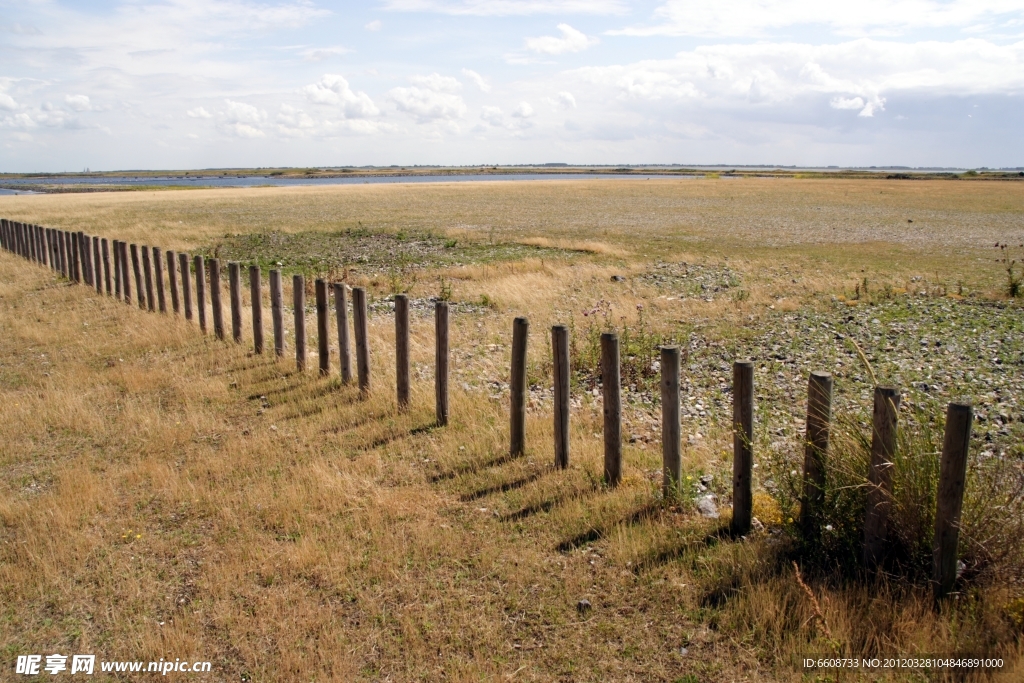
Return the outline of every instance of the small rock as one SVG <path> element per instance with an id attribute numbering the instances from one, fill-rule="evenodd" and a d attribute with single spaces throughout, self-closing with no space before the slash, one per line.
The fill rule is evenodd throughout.
<path id="1" fill-rule="evenodd" d="M 713 494 L 708 494 L 697 499 L 696 504 L 698 510 L 703 517 L 714 519 L 720 518 L 716 502 L 716 496 Z"/>
<path id="2" fill-rule="evenodd" d="M 592 604 L 588 601 L 590 600 L 582 599 L 578 601 L 576 607 L 577 611 L 582 615 L 584 615 L 590 612 L 592 608 Z"/>
<path id="3" fill-rule="evenodd" d="M 765 529 L 763 524 L 760 520 L 755 517 L 752 517 L 751 524 L 754 530 L 759 533 L 763 533 Z"/>
<path id="4" fill-rule="evenodd" d="M 616 282 L 621 282 L 625 280 L 624 276 L 618 275 L 615 275 L 611 276 L 611 281 Z"/>

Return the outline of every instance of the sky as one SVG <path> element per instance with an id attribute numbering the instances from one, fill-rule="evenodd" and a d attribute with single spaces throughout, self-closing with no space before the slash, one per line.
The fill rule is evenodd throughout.
<path id="1" fill-rule="evenodd" d="M 809 166 L 1024 167 L 1024 0 L 714 0 L 368 0 L 362 3 L 309 0 L 78 0 L 0 0 L 0 172 L 312 166 L 531 164 L 748 164 Z"/>

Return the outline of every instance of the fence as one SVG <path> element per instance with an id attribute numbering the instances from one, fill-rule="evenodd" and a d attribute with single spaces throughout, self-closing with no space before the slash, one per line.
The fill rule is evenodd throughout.
<path id="1" fill-rule="evenodd" d="M 73 283 L 82 283 L 132 304 L 132 273 L 139 308 L 167 314 L 162 253 L 166 261 L 172 313 L 193 320 L 188 254 L 113 240 L 113 259 L 107 239 L 0 219 L 0 242 L 4 249 L 50 269 Z M 937 599 L 952 591 L 956 578 L 957 551 L 973 410 L 969 403 L 954 402 L 948 405 L 940 467 L 933 547 L 933 585 Z M 886 537 L 900 398 L 897 387 L 875 387 L 868 492 L 863 544 L 863 562 L 870 570 L 878 567 Z M 809 382 L 800 524 L 807 539 L 818 537 L 831 418 L 832 378 L 828 373 L 811 372 Z M 730 528 L 734 536 L 747 535 L 752 525 L 754 362 L 737 360 L 733 367 L 733 511 Z M 616 332 L 601 335 L 601 365 L 604 435 L 604 479 L 609 486 L 616 486 L 622 478 L 622 457 L 619 341 Z M 677 496 L 680 484 L 680 348 L 672 346 L 661 348 L 663 490 L 666 498 Z M 554 463 L 557 468 L 569 467 L 570 374 L 568 330 L 558 324 L 550 330 L 554 365 Z M 524 316 L 513 320 L 509 452 L 513 458 L 526 452 L 526 363 L 529 322 Z M 216 339 L 225 339 L 219 259 L 206 260 L 198 255 L 194 257 L 196 309 L 200 331 L 207 334 L 206 295 L 208 281 Z M 435 302 L 435 402 L 437 426 L 448 425 L 449 309 L 446 301 Z M 395 296 L 397 405 L 404 412 L 410 404 L 409 349 L 409 302 L 405 295 Z M 371 392 L 366 291 L 354 286 L 351 301 L 358 387 L 363 396 Z M 342 383 L 352 383 L 347 294 L 344 283 L 333 283 Z M 329 375 L 328 283 L 320 278 L 315 283 L 320 375 Z M 296 368 L 303 372 L 306 360 L 304 276 L 296 274 L 293 278 Z M 270 270 L 269 281 L 275 356 L 285 355 L 281 271 Z M 249 266 L 254 353 L 263 354 L 262 281 L 259 266 Z M 228 263 L 232 341 L 242 343 L 242 318 L 240 264 Z"/>

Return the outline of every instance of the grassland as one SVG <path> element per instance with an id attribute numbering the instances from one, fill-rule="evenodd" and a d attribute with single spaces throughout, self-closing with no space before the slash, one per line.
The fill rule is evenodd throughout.
<path id="1" fill-rule="evenodd" d="M 619 681 L 837 680 L 827 672 L 803 673 L 792 661 L 801 654 L 996 654 L 1017 667 L 992 677 L 1015 681 L 1023 664 L 1024 593 L 1019 554 L 985 555 L 1021 532 L 1020 496 L 1005 485 L 1021 478 L 1024 327 L 1020 303 L 1005 297 L 1007 259 L 1024 257 L 1024 187 L 1018 183 L 708 178 L 281 188 L 0 197 L 0 216 L 39 224 L 341 278 L 371 288 L 373 392 L 365 401 L 340 382 L 199 334 L 193 325 L 92 295 L 8 254 L 0 255 L 0 647 L 5 668 L 21 653 L 95 653 L 105 659 L 214 661 L 214 680 L 604 680 Z M 935 612 L 926 581 L 912 572 L 874 579 L 803 556 L 788 521 L 787 478 L 800 458 L 806 372 L 830 369 L 837 381 L 837 442 L 855 450 L 869 404 L 870 376 L 849 341 L 857 341 L 882 380 L 898 382 L 906 393 L 908 423 L 926 428 L 950 397 L 968 395 L 978 404 L 964 547 L 965 576 L 956 599 Z M 729 513 L 728 363 L 740 356 L 758 360 L 756 515 L 764 530 L 740 540 L 719 533 Z M 624 482 L 614 490 L 601 484 L 600 399 L 596 397 L 594 335 L 608 326 L 627 334 Z M 684 345 L 684 492 L 676 501 L 661 501 L 657 388 L 650 350 L 661 340 Z M 573 325 L 575 370 L 571 467 L 552 470 L 548 327 L 558 321 Z M 511 319 L 517 314 L 531 318 L 528 454 L 507 459 L 507 388 Z M 431 299 L 449 285 L 454 302 L 452 425 L 433 429 Z M 403 290 L 413 298 L 413 408 L 400 414 L 394 402 L 393 329 L 386 297 Z M 840 680 L 947 680 L 942 676 L 890 671 Z M 715 494 L 723 518 L 703 517 L 695 502 Z M 998 528 L 985 525 L 994 503 L 1002 512 Z"/>

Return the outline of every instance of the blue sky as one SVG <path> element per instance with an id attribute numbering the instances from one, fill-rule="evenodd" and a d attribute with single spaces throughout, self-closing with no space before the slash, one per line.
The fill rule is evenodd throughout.
<path id="1" fill-rule="evenodd" d="M 0 1 L 0 171 L 394 164 L 639 163 L 958 166 L 1024 166 L 1024 0 L 861 0 L 853 4 L 816 0 L 651 0 L 381 0 L 377 2 L 202 0 L 60 2 L 53 0 Z"/>

